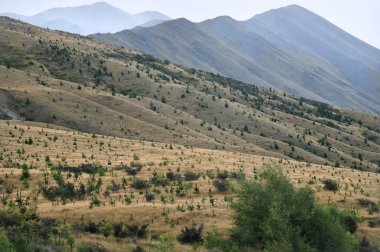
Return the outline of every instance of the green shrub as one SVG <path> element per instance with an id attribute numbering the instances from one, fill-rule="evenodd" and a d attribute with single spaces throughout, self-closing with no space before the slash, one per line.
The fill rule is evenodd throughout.
<path id="1" fill-rule="evenodd" d="M 350 222 L 356 220 L 353 218 L 349 220 L 350 224 L 346 226 L 345 221 L 346 213 L 339 210 L 334 205 L 323 206 L 316 203 L 314 192 L 308 187 L 305 188 L 295 189 L 279 168 L 275 168 L 268 166 L 260 176 L 261 181 L 247 181 L 242 183 L 237 195 L 237 199 L 232 203 L 232 207 L 235 211 L 235 227 L 233 231 L 233 236 L 236 241 L 245 246 L 249 246 L 254 247 L 260 250 L 275 251 L 354 251 L 358 244 L 354 236 L 347 231 L 354 231 L 354 225 Z"/>
<path id="2" fill-rule="evenodd" d="M 338 191 L 339 187 L 336 181 L 329 179 L 327 179 L 323 181 L 324 185 L 324 189 L 332 191 Z"/>
<path id="3" fill-rule="evenodd" d="M 227 180 L 219 179 L 213 181 L 213 184 L 219 192 L 226 192 L 228 190 L 229 184 Z"/>
<path id="4" fill-rule="evenodd" d="M 166 173 L 166 178 L 170 180 L 171 181 L 180 181 L 181 179 L 181 174 L 172 172 L 173 171 L 170 171 Z"/>
<path id="5" fill-rule="evenodd" d="M 227 240 L 223 240 L 218 232 L 214 230 L 208 233 L 204 240 L 204 247 L 212 251 L 218 251 L 220 250 L 226 252 L 237 252 L 241 251 L 241 248 L 236 244 L 232 241 Z"/>
<path id="6" fill-rule="evenodd" d="M 187 171 L 186 173 L 185 171 L 184 177 L 185 181 L 194 181 L 198 180 L 199 176 L 200 175 L 190 171 Z"/>
<path id="7" fill-rule="evenodd" d="M 11 252 L 15 251 L 13 247 L 9 241 L 7 235 L 5 231 L 4 233 L 4 231 L 0 229 L 0 251 L 9 252 Z"/>
<path id="8" fill-rule="evenodd" d="M 139 179 L 134 179 L 131 185 L 132 187 L 133 188 L 139 190 L 139 189 L 143 189 L 148 188 L 149 184 L 149 182 L 145 180 Z"/>
<path id="9" fill-rule="evenodd" d="M 194 223 L 191 228 L 186 227 L 182 229 L 180 234 L 177 236 L 177 240 L 181 243 L 184 244 L 199 243 L 203 242 L 203 236 L 202 238 L 203 228 L 204 228 L 203 224 L 197 228 Z"/>
<path id="10" fill-rule="evenodd" d="M 161 236 L 157 245 L 155 249 L 156 252 L 169 252 L 173 251 L 174 242 L 174 238 L 168 235 L 165 235 Z"/>

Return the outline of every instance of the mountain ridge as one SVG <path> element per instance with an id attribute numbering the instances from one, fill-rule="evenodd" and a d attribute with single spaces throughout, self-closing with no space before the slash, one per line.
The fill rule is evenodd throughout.
<path id="1" fill-rule="evenodd" d="M 298 97 L 269 88 L 262 88 L 236 80 L 200 70 L 185 68 L 129 49 L 108 45 L 83 36 L 39 28 L 8 18 L 0 17 L 0 72 L 0 117 L 5 120 L 19 119 L 52 124 L 92 134 L 98 134 L 148 141 L 230 151 L 284 159 L 293 159 L 322 165 L 326 164 L 375 171 L 380 163 L 380 140 L 379 117 L 351 110 L 338 109 L 320 102 Z M 190 26 L 195 25 L 182 20 Z"/>
<path id="2" fill-rule="evenodd" d="M 353 66 L 345 66 L 352 60 L 339 49 L 335 49 L 338 56 L 338 62 L 334 62 L 332 58 L 325 55 L 316 55 L 320 48 L 331 51 L 335 48 L 327 42 L 323 40 L 323 36 L 318 36 L 320 40 L 312 41 L 311 45 L 302 45 L 302 37 L 307 38 L 313 36 L 311 31 L 313 26 L 324 28 L 330 32 L 341 28 L 336 28 L 326 20 L 299 6 L 290 6 L 260 14 L 245 21 L 238 21 L 228 16 L 220 17 L 191 24 L 184 19 L 171 20 L 150 28 L 126 30 L 110 35 L 95 34 L 89 36 L 104 42 L 111 43 L 147 53 L 162 59 L 168 59 L 183 66 L 203 69 L 261 86 L 273 87 L 292 94 L 331 103 L 343 107 L 354 108 L 380 114 L 380 103 L 376 97 L 380 94 L 380 90 L 377 84 L 380 79 L 380 72 L 377 67 L 376 55 L 380 55 L 380 50 L 372 49 L 363 53 L 354 54 L 355 59 Z M 295 26 L 292 22 L 301 22 L 294 14 L 286 16 L 290 12 L 299 12 L 315 22 L 308 30 L 302 28 L 301 24 Z M 282 22 L 278 29 L 265 23 L 262 17 L 269 20 L 274 19 L 272 13 L 281 13 L 280 18 Z M 284 35 L 279 28 L 287 26 L 296 27 L 297 36 Z M 299 47 L 295 42 L 289 41 L 288 37 L 301 40 Z M 353 39 L 354 43 L 343 48 L 352 48 L 356 46 L 357 40 Z M 363 55 L 374 59 L 368 62 Z M 340 39 L 335 42 L 339 45 L 344 40 Z M 367 48 L 367 44 L 360 44 L 361 48 Z M 358 64 L 365 60 L 367 64 Z M 307 46 L 314 47 L 307 51 Z M 186 33 L 182 29 L 190 29 Z M 353 36 L 344 34 L 339 36 Z M 371 76 L 366 80 L 365 76 Z"/>

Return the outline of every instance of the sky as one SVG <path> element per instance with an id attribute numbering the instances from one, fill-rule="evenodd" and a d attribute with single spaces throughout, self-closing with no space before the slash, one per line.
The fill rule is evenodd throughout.
<path id="1" fill-rule="evenodd" d="M 192 21 L 197 22 L 223 15 L 227 15 L 239 20 L 246 20 L 257 14 L 273 9 L 293 4 L 297 4 L 306 8 L 325 18 L 339 27 L 366 42 L 380 49 L 380 0 L 103 0 L 114 6 L 122 9 L 130 13 L 135 13 L 148 10 L 160 12 L 167 15 L 172 18 L 177 18 L 184 17 Z M 101 0 L 0 0 L 0 13 L 11 12 L 30 16 L 50 8 L 59 7 L 76 6 L 94 3 Z"/>

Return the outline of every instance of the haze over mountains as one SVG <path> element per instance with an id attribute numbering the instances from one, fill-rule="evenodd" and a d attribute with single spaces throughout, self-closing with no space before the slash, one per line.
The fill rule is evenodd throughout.
<path id="1" fill-rule="evenodd" d="M 269 11 L 246 21 L 237 21 L 229 17 L 220 17 L 199 23 L 193 23 L 185 19 L 172 20 L 152 27 L 145 28 L 139 27 L 112 34 L 96 34 L 90 36 L 102 41 L 122 46 L 153 55 L 161 59 L 167 59 L 184 66 L 214 72 L 260 86 L 271 87 L 293 94 L 337 105 L 342 107 L 353 108 L 380 114 L 380 50 L 375 48 L 352 36 L 321 17 L 299 6 L 293 5 L 286 7 Z"/>
<path id="2" fill-rule="evenodd" d="M 56 8 L 50 9 L 29 17 L 12 13 L 4 13 L 0 15 L 6 16 L 45 28 L 64 31 L 86 35 L 99 32 L 103 33 L 110 32 L 115 32 L 135 27 L 141 25 L 146 27 L 150 24 L 155 25 L 170 19 L 170 18 L 158 12 L 152 11 L 148 11 L 135 14 L 131 14 L 120 9 L 112 6 L 104 2 L 101 2 L 90 5 L 85 5 L 76 7 Z"/>

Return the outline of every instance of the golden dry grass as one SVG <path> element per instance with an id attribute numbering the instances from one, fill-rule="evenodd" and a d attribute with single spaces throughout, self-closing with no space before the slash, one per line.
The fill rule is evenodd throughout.
<path id="1" fill-rule="evenodd" d="M 37 187 L 37 181 L 43 179 L 43 171 L 47 166 L 44 157 L 49 156 L 52 164 L 78 165 L 84 163 L 98 163 L 109 168 L 103 179 L 102 193 L 112 181 L 120 185 L 123 177 L 127 178 L 130 185 L 131 178 L 123 171 L 111 171 L 111 168 L 123 163 L 127 164 L 138 159 L 144 166 L 138 178 L 149 179 L 154 171 L 165 174 L 169 170 L 181 172 L 190 171 L 203 174 L 198 181 L 191 182 L 193 187 L 196 183 L 200 189 L 200 194 L 196 194 L 190 186 L 185 197 L 179 197 L 158 187 L 162 193 L 156 195 L 154 202 L 147 202 L 142 194 L 128 185 L 126 189 L 111 192 L 111 198 L 116 200 L 114 207 L 110 202 L 110 198 L 105 198 L 101 192 L 99 199 L 105 204 L 99 207 L 89 208 L 91 196 L 82 201 L 68 202 L 49 202 L 41 194 L 38 198 L 38 211 L 41 216 L 65 219 L 70 223 L 78 222 L 82 219 L 99 221 L 104 219 L 129 223 L 149 224 L 150 233 L 169 234 L 176 237 L 181 228 L 194 222 L 198 224 L 204 223 L 207 231 L 216 229 L 227 235 L 232 223 L 233 212 L 228 208 L 228 203 L 224 201 L 224 194 L 218 193 L 206 173 L 217 173 L 217 170 L 243 171 L 249 179 L 253 179 L 255 174 L 260 173 L 264 164 L 280 164 L 284 172 L 296 186 L 305 186 L 314 181 L 310 186 L 314 189 L 320 202 L 337 204 L 341 208 L 358 210 L 366 219 L 379 219 L 379 213 L 370 216 L 366 209 L 358 205 L 358 199 L 365 198 L 379 203 L 380 195 L 380 174 L 373 173 L 344 168 L 338 168 L 239 153 L 196 148 L 187 148 L 183 146 L 132 140 L 97 135 L 95 138 L 91 135 L 56 127 L 56 126 L 14 121 L 0 121 L 0 143 L 3 168 L 0 168 L 0 178 L 6 178 L 0 188 L 2 192 L 8 187 L 13 187 L 13 198 L 17 190 L 21 190 L 24 195 L 28 195 L 32 189 Z M 5 168 L 12 164 L 31 164 L 35 169 L 31 170 L 30 189 L 24 189 L 19 177 L 21 170 L 14 168 Z M 359 236 L 365 235 L 375 242 L 380 232 L 380 228 L 368 228 L 366 222 L 360 225 Z M 112 246 L 114 240 L 95 236 L 78 234 L 78 239 L 96 241 L 108 247 Z M 336 193 L 324 190 L 322 181 L 327 178 L 338 181 L 341 189 Z M 129 195 L 134 194 L 133 204 L 127 205 L 121 200 L 125 194 Z M 132 245 L 124 241 L 116 242 L 122 250 Z M 174 203 L 160 201 L 160 196 L 166 196 L 168 200 L 172 194 Z M 84 174 L 78 179 L 86 184 L 89 175 Z M 209 190 L 211 190 L 215 204 L 211 206 Z M 24 142 L 30 138 L 34 140 L 32 146 Z M 184 206 L 185 212 L 178 211 L 177 206 Z M 142 242 L 145 247 L 150 247 L 148 240 Z M 191 205 L 195 206 L 193 211 L 188 210 Z M 236 182 L 232 181 L 232 185 L 236 187 Z M 195 208 L 198 203 L 201 209 Z M 163 211 L 169 213 L 165 217 Z"/>

